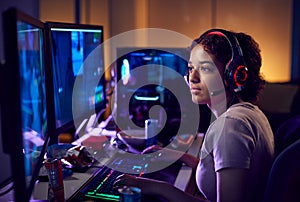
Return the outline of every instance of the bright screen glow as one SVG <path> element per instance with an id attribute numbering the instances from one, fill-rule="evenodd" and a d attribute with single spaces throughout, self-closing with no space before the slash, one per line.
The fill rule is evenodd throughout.
<path id="1" fill-rule="evenodd" d="M 64 127 L 75 119 L 83 119 L 100 110 L 106 108 L 105 85 L 104 76 L 104 68 L 103 51 L 99 46 L 103 41 L 103 32 L 102 28 L 71 28 L 66 25 L 54 26 L 56 25 L 51 25 L 52 66 L 53 70 L 54 98 L 56 121 L 56 128 Z M 93 51 L 97 51 L 98 56 L 92 65 L 85 65 L 85 61 Z M 75 79 L 79 90 L 74 92 Z M 72 105 L 76 107 L 77 112 L 75 115 L 72 110 Z M 91 83 L 95 83 L 95 82 L 99 84 L 95 86 L 91 86 Z M 71 99 L 75 95 L 76 99 Z"/>
<path id="2" fill-rule="evenodd" d="M 17 22 L 19 61 L 21 99 L 22 126 L 23 142 L 23 147 L 26 179 L 27 187 L 29 184 L 33 173 L 37 166 L 38 160 L 40 156 L 42 148 L 46 138 L 47 123 L 46 110 L 45 76 L 44 53 L 43 30 L 32 25 L 21 21 Z"/>

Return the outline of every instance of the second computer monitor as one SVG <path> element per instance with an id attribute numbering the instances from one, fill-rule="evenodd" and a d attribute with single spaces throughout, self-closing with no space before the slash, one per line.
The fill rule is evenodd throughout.
<path id="1" fill-rule="evenodd" d="M 103 42 L 103 28 L 102 26 L 56 22 L 47 22 L 49 43 L 51 47 L 50 51 L 53 72 L 54 98 L 57 134 L 66 132 L 74 129 L 81 121 L 98 112 L 106 108 L 105 84 L 104 71 L 104 54 L 101 45 Z"/>

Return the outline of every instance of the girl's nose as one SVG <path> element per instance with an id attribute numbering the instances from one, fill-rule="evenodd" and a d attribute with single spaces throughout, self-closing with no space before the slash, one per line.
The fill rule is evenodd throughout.
<path id="1" fill-rule="evenodd" d="M 197 69 L 193 69 L 189 71 L 189 82 L 194 83 L 198 83 L 200 80 L 200 75 L 199 71 L 195 70 Z"/>

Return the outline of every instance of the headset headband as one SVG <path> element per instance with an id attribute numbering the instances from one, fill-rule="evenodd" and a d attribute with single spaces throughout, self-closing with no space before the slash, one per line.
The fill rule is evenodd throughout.
<path id="1" fill-rule="evenodd" d="M 227 64 L 224 72 L 225 84 L 231 89 L 235 92 L 240 92 L 243 88 L 248 76 L 248 70 L 245 63 L 242 50 L 237 39 L 232 32 L 221 29 L 212 29 L 207 31 L 200 36 L 200 40 L 206 36 L 209 35 L 218 35 L 226 38 L 228 42 L 230 45 L 232 51 L 232 55 L 231 58 Z"/>

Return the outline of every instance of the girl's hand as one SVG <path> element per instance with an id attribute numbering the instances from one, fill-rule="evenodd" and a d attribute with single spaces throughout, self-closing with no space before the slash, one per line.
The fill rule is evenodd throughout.
<path id="1" fill-rule="evenodd" d="M 136 187 L 140 188 L 142 193 L 144 194 L 161 195 L 164 190 L 167 185 L 168 187 L 168 183 L 153 179 L 140 177 L 136 177 L 132 175 L 127 174 L 123 174 L 119 176 L 114 183 L 113 187 L 115 187 L 112 189 L 117 190 L 125 186 L 129 186 Z"/>
<path id="2" fill-rule="evenodd" d="M 114 183 L 114 189 L 120 188 L 126 185 L 127 186 L 137 186 L 137 180 L 135 176 L 127 174 L 123 174 L 119 176 L 118 176 Z"/>

